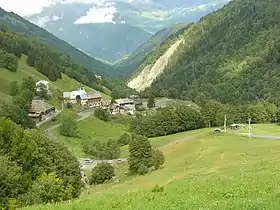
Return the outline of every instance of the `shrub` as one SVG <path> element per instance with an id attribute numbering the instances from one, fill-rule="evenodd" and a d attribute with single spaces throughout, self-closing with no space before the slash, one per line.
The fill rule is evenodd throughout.
<path id="1" fill-rule="evenodd" d="M 153 154 L 152 159 L 153 157 L 153 163 L 155 170 L 159 169 L 160 166 L 164 164 L 165 160 L 165 158 L 162 151 L 161 151 L 157 149 L 155 150 L 153 150 Z"/>
<path id="2" fill-rule="evenodd" d="M 76 120 L 71 116 L 67 116 L 63 118 L 62 123 L 60 127 L 60 131 L 61 135 L 69 137 L 77 137 L 78 135 L 78 124 Z"/>
<path id="3" fill-rule="evenodd" d="M 129 144 L 131 140 L 131 136 L 129 134 L 125 133 L 121 136 L 119 136 L 121 137 L 117 140 L 119 145 L 121 146 L 128 145 Z"/>
<path id="4" fill-rule="evenodd" d="M 112 179 L 115 175 L 114 168 L 113 166 L 106 162 L 102 162 L 104 163 L 100 163 L 92 169 L 90 177 L 90 183 L 91 185 L 96 184 L 102 184 L 106 181 L 108 181 Z"/>
<path id="5" fill-rule="evenodd" d="M 110 115 L 107 111 L 101 108 L 97 108 L 94 112 L 94 116 L 99 119 L 105 121 L 109 121 Z"/>
<path id="6" fill-rule="evenodd" d="M 163 186 L 159 186 L 157 183 L 153 188 L 152 191 L 153 193 L 162 192 L 164 191 L 164 187 Z"/>
<path id="7" fill-rule="evenodd" d="M 140 175 L 144 175 L 148 173 L 149 171 L 149 169 L 143 162 L 139 167 L 137 171 Z"/>
<path id="8" fill-rule="evenodd" d="M 101 141 L 95 140 L 91 146 L 87 146 L 87 145 L 83 148 L 85 153 L 93 157 L 101 159 L 114 159 L 119 158 L 120 154 L 120 147 L 116 140 Z"/>

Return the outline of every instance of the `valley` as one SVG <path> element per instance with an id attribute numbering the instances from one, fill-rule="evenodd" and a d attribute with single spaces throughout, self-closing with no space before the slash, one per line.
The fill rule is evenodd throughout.
<path id="1" fill-rule="evenodd" d="M 98 209 L 152 209 L 279 209 L 280 137 L 280 74 L 278 70 L 280 66 L 280 2 L 276 0 L 267 1 L 257 0 L 200 0 L 195 2 L 178 0 L 173 1 L 161 0 L 140 1 L 114 0 L 90 1 L 63 0 L 50 2 L 42 7 L 22 8 L 28 10 L 22 17 L 13 12 L 0 10 L 0 209 Z"/>

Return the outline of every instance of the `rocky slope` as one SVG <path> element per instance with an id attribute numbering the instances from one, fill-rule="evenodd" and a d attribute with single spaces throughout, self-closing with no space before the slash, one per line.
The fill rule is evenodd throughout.
<path id="1" fill-rule="evenodd" d="M 176 51 L 181 44 L 184 44 L 184 39 L 182 38 L 177 41 L 169 47 L 167 51 L 161 56 L 158 58 L 154 64 L 149 64 L 146 66 L 144 68 L 141 72 L 128 83 L 128 86 L 138 91 L 142 91 L 144 90 L 152 84 L 152 82 L 156 80 L 163 72 L 169 61 L 172 57 L 172 56 Z"/>

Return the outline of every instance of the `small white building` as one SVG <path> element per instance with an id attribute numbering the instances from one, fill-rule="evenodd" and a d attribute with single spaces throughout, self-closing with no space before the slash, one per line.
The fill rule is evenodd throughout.
<path id="1" fill-rule="evenodd" d="M 79 103 L 83 106 L 87 104 L 88 98 L 87 99 L 87 94 L 83 87 L 79 87 L 81 88 L 78 88 L 78 90 L 70 92 L 63 92 L 63 99 L 64 103 L 70 103 L 72 104 Z"/>

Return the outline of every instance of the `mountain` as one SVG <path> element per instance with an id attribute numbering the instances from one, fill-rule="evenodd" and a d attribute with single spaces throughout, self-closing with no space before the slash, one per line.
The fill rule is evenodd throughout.
<path id="1" fill-rule="evenodd" d="M 115 73 L 112 67 L 97 60 L 83 52 L 77 49 L 71 45 L 64 41 L 56 37 L 47 31 L 31 23 L 23 18 L 12 12 L 7 12 L 0 7 L 0 25 L 5 25 L 12 29 L 13 31 L 32 36 L 38 39 L 44 43 L 53 47 L 60 51 L 60 52 L 70 56 L 77 62 L 84 65 L 89 70 L 101 75 L 109 76 L 113 76 Z"/>
<path id="2" fill-rule="evenodd" d="M 164 42 L 166 42 L 168 38 L 171 38 L 171 36 L 176 36 L 181 33 L 181 31 L 188 27 L 189 23 L 184 23 L 182 24 L 176 24 L 170 27 L 163 29 L 159 31 L 148 40 L 138 47 L 135 51 L 125 58 L 124 58 L 118 62 L 115 66 L 117 72 L 125 77 L 129 77 L 136 71 L 138 66 L 145 61 L 145 57 L 147 56 L 148 57 L 150 52 L 152 51 L 161 45 L 164 45 Z"/>
<path id="3" fill-rule="evenodd" d="M 199 101 L 211 98 L 219 100 L 226 103 L 243 103 L 262 100 L 267 100 L 280 106 L 280 95 L 279 86 L 280 76 L 279 72 L 280 64 L 280 2 L 277 0 L 266 1 L 260 0 L 238 0 L 230 2 L 227 6 L 203 18 L 197 23 L 190 26 L 188 30 L 175 41 L 180 43 L 180 47 L 177 48 L 172 56 L 166 59 L 161 57 L 161 61 L 165 63 L 164 67 L 158 75 L 157 68 L 146 67 L 130 80 L 130 86 L 142 90 L 144 89 L 149 90 L 157 96 L 165 96 L 190 100 Z M 135 78 L 146 70 L 146 74 L 157 75 L 157 77 L 149 78 L 153 82 L 142 89 L 136 85 L 148 80 L 147 78 L 139 79 L 138 83 L 131 83 Z M 155 61 L 151 65 L 156 65 Z M 157 62 L 160 60 L 158 55 Z M 170 48 L 164 52 L 167 53 Z"/>
<path id="4" fill-rule="evenodd" d="M 44 8 L 40 13 L 31 15 L 24 17 L 32 22 L 44 28 L 60 38 L 72 44 L 76 47 L 95 57 L 112 62 L 116 61 L 130 54 L 151 37 L 156 32 L 177 23 L 197 21 L 203 16 L 229 2 L 231 0 L 199 0 L 194 2 L 189 0 L 177 0 L 173 1 L 161 0 L 98 0 L 53 0 L 51 5 Z"/>

